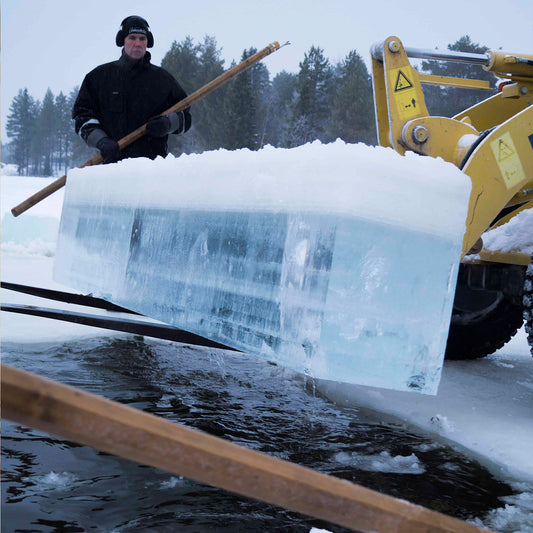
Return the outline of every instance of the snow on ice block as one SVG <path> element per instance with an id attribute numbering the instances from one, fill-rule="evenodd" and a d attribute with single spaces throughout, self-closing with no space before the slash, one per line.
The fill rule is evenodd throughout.
<path id="1" fill-rule="evenodd" d="M 110 165 L 73 170 L 68 176 L 55 265 L 55 279 L 63 284 L 99 296 L 146 315 L 317 378 L 433 394 L 437 392 L 450 319 L 470 189 L 470 180 L 450 163 L 413 154 L 401 156 L 390 149 L 337 142 L 325 146 L 317 142 L 292 149 L 217 151 L 152 161 L 137 159 Z"/>

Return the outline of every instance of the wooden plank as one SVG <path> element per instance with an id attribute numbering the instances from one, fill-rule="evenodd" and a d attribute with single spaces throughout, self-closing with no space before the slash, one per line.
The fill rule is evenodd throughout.
<path id="1" fill-rule="evenodd" d="M 282 507 L 355 530 L 393 533 L 479 533 L 487 530 L 445 515 L 379 493 L 349 482 L 263 454 L 120 404 L 3 364 L 1 382 L 2 417 L 94 448 L 242 495 Z"/>

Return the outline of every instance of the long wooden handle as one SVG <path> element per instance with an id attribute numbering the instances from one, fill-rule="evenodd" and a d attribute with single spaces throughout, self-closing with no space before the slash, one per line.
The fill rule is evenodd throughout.
<path id="1" fill-rule="evenodd" d="M 185 109 L 252 65 L 280 48 L 279 42 L 275 41 L 235 66 L 220 75 L 216 78 L 193 93 L 166 110 L 163 114 L 167 114 L 171 112 L 178 112 Z M 11 212 L 15 217 L 18 216 L 50 195 L 63 187 L 66 183 L 66 174 L 11 209 Z M 121 150 L 137 140 L 145 134 L 146 130 L 146 123 L 118 141 L 119 146 Z M 101 154 L 97 154 L 90 159 L 76 168 L 79 168 L 100 164 L 103 160 Z"/>
<path id="2" fill-rule="evenodd" d="M 445 515 L 370 490 L 352 483 L 257 452 L 196 430 L 179 425 L 152 415 L 6 365 L 2 363 L 1 376 L 2 417 L 119 456 L 236 493 L 282 507 L 355 530 L 393 533 L 479 533 L 487 530 Z"/>

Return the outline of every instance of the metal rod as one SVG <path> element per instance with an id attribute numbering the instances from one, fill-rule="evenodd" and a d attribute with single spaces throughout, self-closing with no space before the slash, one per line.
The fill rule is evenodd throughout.
<path id="1" fill-rule="evenodd" d="M 460 52 L 448 50 L 444 51 L 421 49 L 409 47 L 404 47 L 407 56 L 412 58 L 436 60 L 473 64 L 486 65 L 490 64 L 491 59 L 489 54 L 484 54 Z M 374 44 L 371 48 L 371 52 L 372 56 L 381 61 L 383 60 L 383 50 L 384 42 Z"/>
<path id="2" fill-rule="evenodd" d="M 106 300 L 88 295 L 75 294 L 66 292 L 31 286 L 1 281 L 0 288 L 22 293 L 41 298 L 73 304 L 102 309 L 110 311 L 121 312 L 138 315 L 140 314 L 116 305 Z"/>
<path id="3" fill-rule="evenodd" d="M 165 324 L 151 323 L 146 320 L 112 316 L 110 315 L 105 316 L 60 309 L 48 308 L 17 304 L 2 303 L 0 307 L 1 311 L 9 312 L 45 318 L 116 331 L 168 340 L 181 343 L 233 351 L 239 351 L 235 349 L 200 336 Z"/>
<path id="4" fill-rule="evenodd" d="M 423 59 L 437 60 L 462 63 L 485 65 L 489 65 L 490 61 L 490 57 L 488 54 L 470 53 L 447 50 L 448 51 L 430 50 L 405 47 L 405 51 L 408 57 Z"/>

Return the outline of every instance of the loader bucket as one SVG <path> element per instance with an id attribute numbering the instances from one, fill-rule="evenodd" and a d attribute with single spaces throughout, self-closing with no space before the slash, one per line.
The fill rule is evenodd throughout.
<path id="1" fill-rule="evenodd" d="M 389 148 L 349 145 L 339 141 L 328 145 L 315 143 L 292 149 L 218 151 L 153 161 L 127 160 L 118 164 L 74 170 L 68 175 L 55 266 L 56 281 L 191 332 L 317 378 L 373 386 L 435 394 L 439 382 L 453 302 L 471 181 L 451 163 L 410 153 L 403 157 Z"/>

